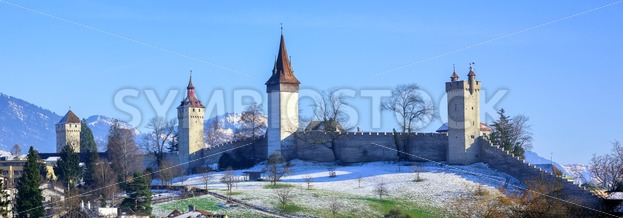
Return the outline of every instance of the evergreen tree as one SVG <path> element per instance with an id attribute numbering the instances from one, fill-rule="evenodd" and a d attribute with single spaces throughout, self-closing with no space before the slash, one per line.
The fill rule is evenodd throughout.
<path id="1" fill-rule="evenodd" d="M 44 215 L 43 199 L 42 192 L 39 188 L 41 184 L 40 168 L 38 160 L 39 158 L 37 151 L 36 152 L 31 145 L 28 152 L 26 164 L 24 166 L 24 172 L 18 183 L 18 190 L 16 202 L 18 217 L 43 217 Z"/>
<path id="2" fill-rule="evenodd" d="M 80 151 L 81 153 L 85 153 L 87 151 L 97 151 L 97 145 L 95 142 L 93 134 L 85 119 L 84 118 L 81 122 L 80 143 Z"/>
<path id="3" fill-rule="evenodd" d="M 8 213 L 9 212 L 8 207 L 11 203 L 11 202 L 9 199 L 10 196 L 9 195 L 5 190 L 5 185 L 6 181 L 0 181 L 0 217 L 7 217 Z"/>
<path id="4" fill-rule="evenodd" d="M 497 112 L 500 118 L 492 124 L 494 131 L 490 134 L 490 139 L 494 144 L 499 146 L 503 148 L 507 151 L 513 151 L 514 146 L 511 141 L 511 132 L 512 128 L 511 123 L 511 118 L 505 114 L 505 109 L 501 109 Z"/>
<path id="5" fill-rule="evenodd" d="M 83 176 L 83 180 L 86 186 L 89 187 L 93 187 L 95 184 L 95 176 L 94 174 L 96 170 L 96 166 L 99 161 L 99 156 L 98 152 L 87 150 L 86 153 L 86 159 L 85 164 L 86 169 Z"/>
<path id="6" fill-rule="evenodd" d="M 120 206 L 124 207 L 129 208 L 138 213 L 147 215 L 151 215 L 152 208 L 151 205 L 152 193 L 149 188 L 149 181 L 145 178 L 143 174 L 139 173 L 134 173 L 133 177 L 133 181 L 127 184 L 124 188 L 128 196 L 128 197 L 124 199 Z"/>
<path id="7" fill-rule="evenodd" d="M 57 176 L 59 180 L 63 182 L 64 187 L 70 189 L 75 186 L 75 185 L 82 176 L 82 167 L 78 165 L 80 164 L 79 156 L 68 143 L 62 150 L 60 154 L 60 158 L 54 167 L 54 171 Z"/>
<path id="8" fill-rule="evenodd" d="M 86 169 L 83 176 L 84 182 L 87 187 L 92 187 L 94 184 L 94 175 L 96 165 L 99 160 L 99 156 L 96 144 L 91 130 L 88 126 L 84 118 L 82 121 L 81 129 L 80 144 L 81 152 L 86 153 L 86 158 L 85 163 Z"/>
<path id="9" fill-rule="evenodd" d="M 511 118 L 505 114 L 505 110 L 501 109 L 498 113 L 500 118 L 492 124 L 493 130 L 489 138 L 493 144 L 501 147 L 505 150 L 511 152 L 515 156 L 523 158 L 525 151 L 531 149 L 532 135 L 530 128 L 532 128 L 528 124 L 529 118 L 524 115 L 517 115 Z"/>

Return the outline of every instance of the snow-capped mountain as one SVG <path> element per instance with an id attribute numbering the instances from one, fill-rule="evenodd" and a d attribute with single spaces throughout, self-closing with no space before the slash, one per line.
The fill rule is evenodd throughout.
<path id="1" fill-rule="evenodd" d="M 564 165 L 565 169 L 575 178 L 576 183 L 582 184 L 589 183 L 593 181 L 593 179 L 590 172 L 590 166 L 586 164 L 566 164 L 568 165 Z"/>
<path id="2" fill-rule="evenodd" d="M 241 114 L 237 113 L 227 113 L 222 115 L 221 115 L 210 118 L 204 122 L 206 133 L 206 146 L 215 145 L 230 141 L 235 140 L 235 133 L 244 128 L 244 123 L 241 119 Z M 210 132 L 214 129 L 213 126 L 213 122 L 218 118 L 218 122 L 219 130 L 216 132 Z M 263 127 L 260 133 L 256 134 L 260 135 L 264 134 L 266 130 L 266 127 Z M 262 117 L 265 123 L 266 117 Z"/>
<path id="3" fill-rule="evenodd" d="M 86 118 L 86 122 L 89 127 L 92 131 L 96 142 L 100 146 L 105 144 L 107 140 L 106 136 L 107 137 L 110 126 L 114 123 L 114 120 L 115 119 L 100 115 L 94 115 Z M 140 135 L 140 132 L 127 123 L 122 121 L 118 121 L 121 127 L 127 129 L 133 129 L 136 136 Z"/>
<path id="4" fill-rule="evenodd" d="M 562 165 L 556 162 L 553 162 L 554 166 L 560 170 L 566 175 L 574 179 L 574 184 L 583 184 L 592 182 L 592 177 L 589 169 L 589 165 L 585 164 L 570 164 Z M 540 156 L 536 153 L 531 151 L 526 151 L 525 154 L 526 161 L 532 164 L 548 164 L 552 163 L 551 160 Z"/>
<path id="5" fill-rule="evenodd" d="M 550 159 L 548 159 L 540 156 L 536 153 L 532 151 L 526 151 L 524 155 L 526 161 L 531 164 L 552 164 L 557 168 L 562 171 L 562 173 L 568 176 L 574 176 L 569 172 L 568 172 L 564 166 L 554 161 L 553 163 Z"/>
<path id="6" fill-rule="evenodd" d="M 14 144 L 19 144 L 23 152 L 27 151 L 29 146 L 33 146 L 40 152 L 55 152 L 56 136 L 55 125 L 63 116 L 56 113 L 20 99 L 0 93 L 0 150 L 9 151 Z M 87 117 L 86 121 L 92 130 L 97 143 L 101 143 L 105 141 L 110 125 L 114 119 L 99 115 Z M 129 124 L 121 122 L 124 127 L 131 128 Z"/>

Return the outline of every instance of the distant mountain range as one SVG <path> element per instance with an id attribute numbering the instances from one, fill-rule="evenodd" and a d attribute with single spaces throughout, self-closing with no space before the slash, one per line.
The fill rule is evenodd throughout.
<path id="1" fill-rule="evenodd" d="M 241 113 L 225 113 L 225 114 L 210 118 L 205 121 L 205 130 L 209 133 L 214 121 L 218 118 L 218 124 L 220 128 L 217 133 L 212 133 L 216 139 L 212 142 L 216 145 L 230 141 L 234 141 L 234 134 L 243 127 L 243 123 L 241 120 Z M 261 131 L 260 135 L 265 133 L 267 127 L 263 127 Z M 206 141 L 206 146 L 209 146 L 210 141 L 209 139 L 207 143 Z M 260 118 L 266 120 L 266 117 Z M 207 134 L 206 137 L 210 137 Z"/>
<path id="2" fill-rule="evenodd" d="M 20 145 L 23 152 L 27 151 L 28 147 L 33 146 L 40 152 L 56 152 L 56 141 L 55 124 L 61 119 L 63 115 L 59 115 L 49 110 L 20 99 L 0 93 L 0 150 L 9 151 L 15 143 Z M 110 126 L 115 119 L 100 115 L 94 115 L 86 118 L 87 123 L 93 132 L 96 141 L 98 145 L 104 143 Z M 127 123 L 120 121 L 122 126 L 126 128 L 133 128 Z M 134 133 L 139 134 L 136 129 Z"/>
<path id="3" fill-rule="evenodd" d="M 560 170 L 566 175 L 570 177 L 574 178 L 574 183 L 579 184 L 583 184 L 592 181 L 590 170 L 590 166 L 586 164 L 570 164 L 562 165 L 556 162 L 553 162 L 549 159 L 540 156 L 536 153 L 531 151 L 527 151 L 524 156 L 525 156 L 526 161 L 532 164 L 548 164 L 553 163 L 553 165 Z"/>
<path id="4" fill-rule="evenodd" d="M 20 99 L 0 93 L 0 150 L 9 151 L 15 143 L 21 146 L 23 153 L 27 150 L 29 146 L 33 146 L 41 153 L 56 152 L 56 138 L 55 125 L 64 115 L 59 115 L 49 110 Z M 217 116 L 220 128 L 218 138 L 215 142 L 218 144 L 234 140 L 234 133 L 243 125 L 240 121 L 241 115 L 237 113 L 228 113 Z M 108 117 L 101 115 L 93 115 L 86 118 L 86 122 L 92 131 L 96 142 L 100 147 L 106 144 L 108 131 L 114 120 L 113 118 Z M 133 129 L 136 136 L 137 144 L 140 144 L 144 135 L 126 122 L 120 121 L 121 126 L 128 129 Z M 205 128 L 207 131 L 217 117 L 213 117 L 205 121 Z"/>
<path id="5" fill-rule="evenodd" d="M 536 153 L 531 151 L 526 151 L 524 155 L 525 158 L 528 163 L 533 164 L 552 164 L 557 168 L 563 172 L 561 173 L 563 173 L 569 176 L 572 176 L 570 172 L 569 172 L 560 164 L 556 162 L 552 162 L 552 160 L 540 156 Z"/>

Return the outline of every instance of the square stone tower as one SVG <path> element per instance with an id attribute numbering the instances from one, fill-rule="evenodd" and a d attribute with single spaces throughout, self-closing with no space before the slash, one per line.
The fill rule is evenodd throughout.
<path id="1" fill-rule="evenodd" d="M 470 70 L 467 81 L 458 81 L 459 76 L 454 72 L 451 77 L 451 81 L 446 83 L 446 88 L 448 103 L 448 143 L 447 160 L 448 164 L 455 164 L 464 165 L 474 163 L 480 161 L 479 155 L 480 151 L 477 139 L 480 135 L 480 92 L 481 82 L 476 80 L 472 65 L 470 65 Z"/>
<path id="2" fill-rule="evenodd" d="M 56 131 L 56 152 L 60 153 L 65 146 L 69 145 L 73 148 L 76 153 L 80 153 L 80 142 L 81 122 L 79 118 L 70 110 L 69 110 L 63 118 L 55 125 Z"/>
<path id="3" fill-rule="evenodd" d="M 287 52 L 283 34 L 281 34 L 280 44 L 278 53 L 271 76 L 265 84 L 267 88 L 268 102 L 268 125 L 267 132 L 268 150 L 267 155 L 269 156 L 275 152 L 283 152 L 282 150 L 289 147 L 297 141 L 293 138 L 293 134 L 298 130 L 299 124 L 298 95 L 300 83 L 293 73 Z"/>
<path id="4" fill-rule="evenodd" d="M 191 74 L 187 89 L 187 93 L 186 97 L 177 108 L 179 137 L 178 140 L 178 153 L 183 156 L 185 160 L 178 160 L 181 162 L 190 161 L 194 155 L 197 155 L 204 147 L 204 120 L 205 108 L 195 95 L 195 89 L 192 80 L 192 76 Z"/>

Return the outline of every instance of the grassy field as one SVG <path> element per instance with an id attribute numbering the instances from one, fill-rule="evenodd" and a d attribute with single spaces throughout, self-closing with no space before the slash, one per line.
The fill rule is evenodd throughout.
<path id="1" fill-rule="evenodd" d="M 290 188 L 295 188 L 296 186 L 291 184 L 283 183 L 279 183 L 275 184 L 268 184 L 263 186 L 264 189 L 273 189 Z"/>
<path id="2" fill-rule="evenodd" d="M 225 203 L 224 201 L 215 198 L 211 196 L 202 196 L 200 197 L 190 198 L 182 200 L 178 200 L 160 204 L 153 205 L 153 215 L 156 217 L 165 217 L 174 210 L 177 210 L 183 212 L 187 211 L 189 205 L 194 205 L 196 210 L 205 210 L 213 212 L 219 214 L 225 214 L 231 217 L 264 217 L 263 214 L 259 214 L 252 210 L 241 207 L 223 208 L 215 206 L 218 204 Z"/>
<path id="3" fill-rule="evenodd" d="M 389 213 L 390 209 L 398 209 L 404 214 L 410 215 L 412 217 L 441 217 L 442 212 L 435 208 L 425 207 L 417 205 L 405 199 L 392 199 L 364 198 L 359 198 L 356 200 L 360 200 L 366 203 L 371 207 L 385 214 Z"/>
<path id="4" fill-rule="evenodd" d="M 319 217 L 334 217 L 333 212 L 329 209 L 332 202 L 339 202 L 340 207 L 337 211 L 336 217 L 381 217 L 393 209 L 398 209 L 404 214 L 410 215 L 412 217 L 442 217 L 444 213 L 442 209 L 421 205 L 409 199 L 401 197 L 388 197 L 381 199 L 370 197 L 366 197 L 327 190 L 315 189 L 309 190 L 292 184 L 278 183 L 277 185 L 263 184 L 258 184 L 255 189 L 240 189 L 236 190 L 237 194 L 231 197 L 259 206 L 293 215 L 301 215 Z M 292 188 L 292 202 L 283 207 L 276 200 L 275 189 L 281 189 L 284 188 Z M 218 193 L 225 194 L 227 190 L 216 190 Z"/>

